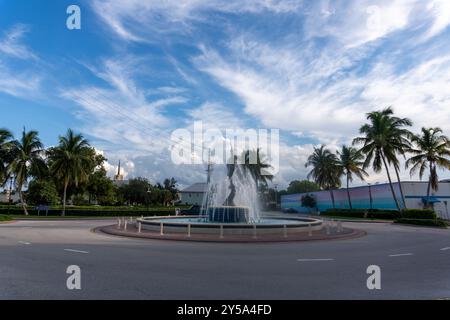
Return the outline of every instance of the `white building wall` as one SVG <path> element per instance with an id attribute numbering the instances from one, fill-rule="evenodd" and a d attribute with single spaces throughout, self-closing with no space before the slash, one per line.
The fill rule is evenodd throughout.
<path id="1" fill-rule="evenodd" d="M 204 193 L 196 192 L 181 192 L 181 202 L 182 204 L 195 205 L 202 205 Z"/>
<path id="2" fill-rule="evenodd" d="M 406 202 L 408 208 L 415 208 L 419 209 L 423 208 L 422 197 L 426 197 L 427 193 L 428 182 L 422 181 L 424 182 L 402 182 L 402 186 L 404 191 Z M 441 217 L 446 219 L 450 218 L 449 214 L 450 196 L 450 183 L 446 182 L 440 182 L 439 187 L 437 191 L 431 191 L 429 196 L 434 196 L 438 198 L 441 202 L 434 203 L 433 207 L 437 214 Z"/>

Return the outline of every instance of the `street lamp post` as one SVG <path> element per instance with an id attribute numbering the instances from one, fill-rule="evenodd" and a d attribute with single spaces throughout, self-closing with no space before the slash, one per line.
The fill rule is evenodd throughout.
<path id="1" fill-rule="evenodd" d="M 276 184 L 274 185 L 275 193 L 275 209 L 278 209 L 278 192 L 277 187 L 278 189 L 278 184 Z"/>

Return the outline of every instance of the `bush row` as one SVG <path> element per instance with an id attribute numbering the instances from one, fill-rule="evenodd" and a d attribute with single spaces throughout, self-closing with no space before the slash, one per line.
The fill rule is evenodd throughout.
<path id="1" fill-rule="evenodd" d="M 402 218 L 394 220 L 394 223 L 407 224 L 424 226 L 443 227 L 447 227 L 448 225 L 444 220 L 440 219 L 411 219 Z"/>
<path id="2" fill-rule="evenodd" d="M 378 219 L 432 219 L 430 220 L 437 219 L 437 215 L 433 210 L 429 209 L 405 209 L 400 212 L 392 210 L 380 210 L 374 209 L 370 210 L 358 209 L 327 209 L 322 215 L 341 217 L 361 218 Z"/>
<path id="3" fill-rule="evenodd" d="M 6 215 L 1 215 L 0 213 L 0 222 L 3 221 L 8 221 L 12 220 L 10 216 Z"/>
<path id="4" fill-rule="evenodd" d="M 72 210 L 95 211 L 147 211 L 147 206 L 67 206 L 65 211 Z M 149 209 L 151 211 L 172 211 L 176 208 L 188 208 L 191 206 L 182 205 L 178 205 L 174 207 L 156 206 L 150 206 Z M 9 206 L 0 204 L 0 209 L 6 209 L 10 208 L 12 210 L 22 210 L 22 206 L 13 205 Z M 49 208 L 52 210 L 62 210 L 62 206 L 50 206 Z M 36 206 L 27 206 L 27 210 L 32 210 L 36 208 Z"/>
<path id="5" fill-rule="evenodd" d="M 437 219 L 437 216 L 434 210 L 428 209 L 404 209 L 401 214 L 401 218 L 408 219 Z"/>
<path id="6" fill-rule="evenodd" d="M 165 215 L 174 214 L 175 212 L 174 208 L 168 208 L 164 210 L 127 210 L 129 211 L 121 210 L 90 210 L 70 209 L 66 210 L 66 216 L 72 216 L 87 217 L 91 216 L 102 217 L 133 216 L 148 215 Z M 10 215 L 23 215 L 23 209 L 11 208 L 9 212 Z M 61 216 L 61 210 L 52 209 L 47 211 L 48 216 Z M 28 211 L 30 216 L 38 216 L 38 210 L 30 209 Z M 0 214 L 8 214 L 8 209 L 4 208 L 0 208 Z M 45 216 L 47 212 L 43 211 L 40 211 L 40 216 Z"/>

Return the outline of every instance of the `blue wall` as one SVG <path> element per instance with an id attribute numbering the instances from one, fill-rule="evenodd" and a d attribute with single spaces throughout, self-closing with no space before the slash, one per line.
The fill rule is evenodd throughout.
<path id="1" fill-rule="evenodd" d="M 377 209 L 396 210 L 396 205 L 390 189 L 389 184 L 380 184 L 370 186 L 366 186 L 350 188 L 350 193 L 353 209 L 370 209 L 370 192 L 372 195 L 372 208 Z M 306 194 L 311 194 L 316 200 L 319 211 L 324 211 L 333 208 L 331 195 L 330 191 L 318 191 L 320 192 L 315 192 L 300 194 L 285 195 L 281 197 L 281 205 L 282 209 L 293 209 L 299 212 L 306 213 L 310 213 L 312 209 L 301 207 L 301 197 Z M 336 208 L 348 209 L 349 207 L 348 198 L 346 189 L 340 189 L 338 190 L 333 190 Z M 401 199 L 398 184 L 394 184 L 394 190 L 398 198 Z"/>

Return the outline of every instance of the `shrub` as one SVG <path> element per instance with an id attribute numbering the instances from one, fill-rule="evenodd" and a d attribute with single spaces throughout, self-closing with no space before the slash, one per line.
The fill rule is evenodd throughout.
<path id="1" fill-rule="evenodd" d="M 99 217 L 107 217 L 130 216 L 140 216 L 142 215 L 147 216 L 156 215 L 161 216 L 166 215 L 175 214 L 174 208 L 167 208 L 167 210 L 158 209 L 158 210 L 96 210 L 72 209 L 66 209 L 66 216 L 70 217 L 71 216 L 88 217 L 92 216 Z M 61 216 L 61 209 L 48 209 L 48 216 Z M 10 208 L 10 215 L 23 215 L 23 210 L 20 208 Z M 30 216 L 37 216 L 39 212 L 35 209 L 28 209 Z M 5 215 L 8 211 L 8 209 L 0 208 L 0 214 L 4 213 Z M 41 211 L 40 214 L 41 216 L 45 216 L 45 212 Z"/>
<path id="2" fill-rule="evenodd" d="M 401 212 L 401 218 L 408 219 L 437 219 L 437 215 L 436 214 L 433 210 L 429 209 L 406 209 Z"/>
<path id="3" fill-rule="evenodd" d="M 317 204 L 315 199 L 312 195 L 308 194 L 301 196 L 301 203 L 303 207 L 308 208 L 315 208 Z"/>
<path id="4" fill-rule="evenodd" d="M 401 218 L 394 221 L 396 223 L 405 224 L 418 225 L 423 226 L 442 227 L 444 228 L 448 226 L 447 222 L 441 219 L 409 219 Z"/>
<path id="5" fill-rule="evenodd" d="M 9 221 L 13 219 L 9 216 L 7 215 L 0 215 L 0 222 L 3 221 Z"/>

